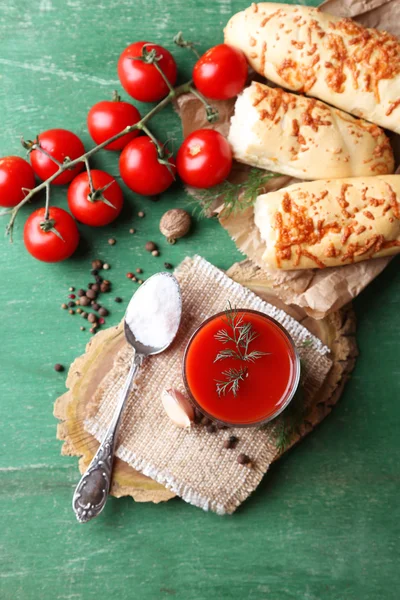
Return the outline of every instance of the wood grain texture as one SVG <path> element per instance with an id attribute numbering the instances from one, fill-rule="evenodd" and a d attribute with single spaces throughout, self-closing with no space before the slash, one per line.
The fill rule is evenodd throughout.
<path id="1" fill-rule="evenodd" d="M 23 218 L 18 220 L 14 246 L 1 239 L 0 392 L 2 415 L 0 422 L 0 599 L 5 600 L 94 600 L 98 598 L 204 600 L 398 600 L 400 511 L 398 499 L 400 452 L 398 437 L 400 418 L 399 316 L 400 294 L 399 260 L 393 262 L 356 302 L 360 359 L 337 408 L 297 449 L 279 462 L 259 489 L 233 517 L 220 518 L 175 500 L 158 505 L 135 504 L 129 499 L 110 500 L 101 518 L 84 526 L 77 524 L 71 508 L 72 493 L 79 476 L 75 458 L 61 457 L 52 410 L 54 399 L 64 391 L 64 375 L 53 371 L 56 361 L 67 365 L 84 350 L 89 334 L 79 331 L 80 321 L 59 309 L 70 285 L 84 286 L 89 280 L 89 261 L 96 256 L 109 260 L 115 295 L 128 299 L 134 285 L 125 278 L 125 272 L 141 265 L 146 277 L 160 269 L 164 259 L 176 264 L 187 254 L 198 252 L 222 269 L 241 259 L 229 237 L 215 221 L 198 221 L 189 237 L 168 248 L 157 231 L 159 217 L 171 206 L 186 206 L 187 198 L 177 183 L 157 204 L 126 192 L 127 205 L 117 223 L 101 231 L 80 227 L 84 240 L 76 257 L 62 265 L 42 265 L 26 255 L 21 238 Z M 0 0 L 0 155 L 22 154 L 17 141 L 21 133 L 30 138 L 42 129 L 60 126 L 72 129 L 90 144 L 84 120 L 91 104 L 108 96 L 117 84 L 115 63 L 123 46 L 136 39 L 150 39 L 172 48 L 171 36 L 180 30 L 199 43 L 200 50 L 222 41 L 222 27 L 231 15 L 249 4 L 241 0 L 167 0 L 85 0 Z M 181 138 L 179 120 L 170 109 L 154 120 L 154 130 L 162 139 L 171 138 L 177 148 Z M 94 162 L 117 177 L 117 156 L 103 153 Z M 193 58 L 177 49 L 182 79 L 189 75 Z M 158 260 L 144 252 L 144 243 L 151 238 L 160 244 L 162 255 Z M 118 324 L 125 307 L 106 301 L 112 312 L 107 324 Z M 65 207 L 65 188 L 55 191 L 54 201 Z M 111 248 L 106 242 L 114 234 L 118 243 Z M 140 221 L 135 215 L 143 208 L 147 216 Z M 134 237 L 128 234 L 130 225 L 138 229 Z"/>

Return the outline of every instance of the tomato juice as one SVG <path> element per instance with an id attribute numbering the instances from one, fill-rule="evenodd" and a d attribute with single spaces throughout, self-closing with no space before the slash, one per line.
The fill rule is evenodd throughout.
<path id="1" fill-rule="evenodd" d="M 280 413 L 287 405 L 293 396 L 298 384 L 300 372 L 300 363 L 292 339 L 279 323 L 262 313 L 238 308 L 234 313 L 235 333 L 228 321 L 226 312 L 215 315 L 203 323 L 192 336 L 186 349 L 183 368 L 186 387 L 194 404 L 207 416 L 220 422 L 236 426 L 250 426 L 269 421 Z M 250 326 L 254 336 L 246 349 L 244 344 L 238 346 L 236 342 L 223 337 L 224 343 L 219 336 L 222 329 L 237 340 L 241 326 Z M 242 373 L 235 396 L 229 384 L 222 393 L 217 390 L 218 382 L 228 382 L 230 378 L 227 374 L 231 368 Z M 219 352 L 229 350 L 236 354 L 220 360 L 215 360 Z M 237 349 L 242 356 L 257 352 L 258 356 L 252 360 L 237 359 Z"/>

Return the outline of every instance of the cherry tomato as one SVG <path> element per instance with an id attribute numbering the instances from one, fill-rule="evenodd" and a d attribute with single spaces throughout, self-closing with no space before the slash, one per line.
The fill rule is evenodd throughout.
<path id="1" fill-rule="evenodd" d="M 177 67 L 174 59 L 170 52 L 161 46 L 148 43 L 150 42 L 140 41 L 132 44 L 125 49 L 120 56 L 118 63 L 118 75 L 122 85 L 128 94 L 137 100 L 143 102 L 156 102 L 160 100 L 169 93 L 169 89 L 166 83 L 158 71 L 154 64 L 148 64 L 142 60 L 136 60 L 132 57 L 142 57 L 142 48 L 146 43 L 146 48 L 145 52 L 150 52 L 154 49 L 159 58 L 158 64 L 173 87 L 177 78 Z"/>
<path id="2" fill-rule="evenodd" d="M 167 166 L 161 164 L 158 160 L 158 155 L 156 147 L 152 140 L 146 136 L 142 136 L 135 139 L 127 145 L 121 154 L 119 164 L 120 173 L 124 182 L 130 189 L 139 194 L 146 196 L 150 196 L 162 193 L 172 184 L 174 178 Z M 174 174 L 176 169 L 174 160 L 171 156 L 168 160 Z"/>
<path id="3" fill-rule="evenodd" d="M 196 63 L 193 72 L 193 78 L 196 88 L 205 96 L 212 99 L 223 100 L 234 97 L 240 93 L 244 88 L 247 79 L 248 67 L 245 55 L 241 51 L 226 44 L 220 44 L 208 50 Z"/>
<path id="4" fill-rule="evenodd" d="M 99 102 L 92 107 L 88 114 L 87 122 L 89 133 L 96 144 L 100 144 L 120 132 L 128 126 L 136 124 L 141 119 L 140 114 L 136 107 L 129 103 L 121 101 L 118 96 L 112 101 L 103 101 Z M 141 132 L 138 130 L 134 130 L 128 133 L 117 140 L 105 146 L 106 150 L 118 151 L 122 149 Z"/>
<path id="5" fill-rule="evenodd" d="M 25 197 L 26 193 L 22 188 L 31 189 L 35 186 L 35 178 L 33 170 L 29 163 L 23 159 L 17 156 L 9 156 L 0 159 L 0 206 L 5 207 L 14 207 Z"/>
<path id="6" fill-rule="evenodd" d="M 232 162 L 232 152 L 229 144 L 225 138 L 217 131 L 209 129 L 200 129 L 192 133 L 185 139 L 178 152 L 176 161 L 178 173 L 182 180 L 189 185 L 200 188 L 207 188 L 215 186 L 225 180 L 231 170 Z"/>
<path id="7" fill-rule="evenodd" d="M 95 190 L 91 198 L 88 175 L 87 172 L 81 173 L 73 180 L 68 189 L 68 205 L 71 212 L 76 219 L 84 224 L 97 227 L 106 225 L 115 220 L 120 213 L 123 205 L 123 196 L 121 188 L 113 177 L 104 171 L 98 170 L 91 170 L 92 181 Z M 107 201 L 103 202 L 102 197 Z"/>
<path id="8" fill-rule="evenodd" d="M 51 129 L 38 135 L 40 146 L 62 164 L 66 157 L 73 160 L 84 154 L 85 150 L 82 142 L 74 133 L 64 129 Z M 49 158 L 39 150 L 33 150 L 30 154 L 30 159 L 33 169 L 38 177 L 43 180 L 47 179 L 55 173 L 59 167 Z M 83 163 L 80 163 L 71 170 L 67 170 L 56 178 L 52 183 L 58 185 L 62 185 L 70 182 L 84 167 Z"/>
<path id="9" fill-rule="evenodd" d="M 41 208 L 33 212 L 26 221 L 24 229 L 24 242 L 27 249 L 30 254 L 37 259 L 46 262 L 56 262 L 61 261 L 71 256 L 78 246 L 79 238 L 79 232 L 75 221 L 67 211 L 57 207 L 50 207 L 49 214 L 49 220 L 45 222 L 45 208 Z"/>

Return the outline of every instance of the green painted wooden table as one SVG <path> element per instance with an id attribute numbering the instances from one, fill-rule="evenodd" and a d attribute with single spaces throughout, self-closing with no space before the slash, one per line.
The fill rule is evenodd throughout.
<path id="1" fill-rule="evenodd" d="M 133 290 L 125 272 L 140 265 L 147 276 L 162 268 L 163 259 L 176 264 L 187 254 L 198 252 L 223 269 L 240 257 L 226 233 L 214 221 L 197 222 L 190 237 L 169 248 L 156 229 L 160 217 L 169 206 L 186 206 L 186 196 L 177 184 L 156 204 L 127 192 L 125 212 L 114 226 L 95 232 L 81 226 L 84 240 L 77 255 L 66 263 L 52 266 L 33 261 L 25 252 L 20 235 L 25 214 L 18 221 L 13 247 L 4 239 L 0 247 L 0 358 L 0 394 L 2 415 L 0 427 L 0 599 L 5 600 L 89 600 L 97 598 L 139 599 L 174 598 L 181 600 L 229 599 L 308 600 L 397 600 L 399 596 L 399 429 L 400 419 L 399 314 L 400 298 L 398 261 L 393 261 L 388 270 L 355 302 L 359 323 L 358 337 L 361 355 L 352 378 L 332 415 L 301 445 L 273 467 L 257 491 L 233 517 L 222 517 L 205 513 L 177 499 L 161 505 L 136 504 L 130 499 L 110 500 L 102 517 L 84 526 L 77 523 L 71 509 L 71 496 L 78 477 L 77 460 L 61 457 L 52 410 L 55 398 L 63 392 L 65 376 L 52 370 L 56 361 L 67 365 L 84 350 L 89 334 L 80 331 L 78 319 L 59 309 L 69 285 L 86 285 L 90 260 L 96 256 L 110 261 L 114 293 L 128 300 Z M 230 15 L 247 5 L 243 0 L 152 0 L 131 2 L 127 0 L 0 0 L 0 155 L 21 153 L 18 140 L 21 133 L 29 139 L 43 129 L 60 126 L 71 129 L 90 144 L 84 121 L 89 107 L 117 87 L 116 60 L 124 46 L 137 39 L 150 39 L 172 48 L 171 37 L 180 29 L 204 49 L 222 40 L 222 28 Z M 181 139 L 179 119 L 169 109 L 154 119 L 153 128 L 162 138 L 171 138 L 177 148 Z M 118 177 L 117 156 L 103 152 L 94 162 Z M 176 49 L 182 80 L 189 76 L 193 57 Z M 160 242 L 162 258 L 153 258 L 142 249 L 148 238 Z M 124 305 L 113 304 L 109 323 L 117 323 L 123 314 Z M 65 207 L 65 189 L 57 189 L 53 199 Z M 111 248 L 106 241 L 113 234 L 118 242 Z M 135 217 L 139 209 L 147 213 L 143 220 Z M 130 226 L 137 228 L 135 236 L 128 233 Z"/>

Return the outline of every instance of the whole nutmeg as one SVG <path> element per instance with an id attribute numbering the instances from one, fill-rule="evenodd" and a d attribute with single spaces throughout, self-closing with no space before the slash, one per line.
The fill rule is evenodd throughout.
<path id="1" fill-rule="evenodd" d="M 191 223 L 191 217 L 187 211 L 179 208 L 175 208 L 168 211 L 164 214 L 160 221 L 160 232 L 166 237 L 168 242 L 172 244 L 178 239 L 186 235 L 190 229 Z"/>

